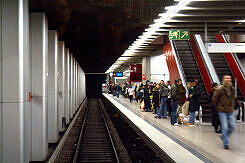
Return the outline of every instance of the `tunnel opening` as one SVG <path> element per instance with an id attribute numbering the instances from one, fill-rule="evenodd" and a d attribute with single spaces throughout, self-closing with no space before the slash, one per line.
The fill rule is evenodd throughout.
<path id="1" fill-rule="evenodd" d="M 86 94 L 88 98 L 101 98 L 102 96 L 102 84 L 106 82 L 106 74 L 86 74 Z"/>

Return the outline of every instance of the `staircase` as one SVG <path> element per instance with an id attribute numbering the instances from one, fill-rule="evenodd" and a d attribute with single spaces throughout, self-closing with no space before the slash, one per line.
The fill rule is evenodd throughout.
<path id="1" fill-rule="evenodd" d="M 234 77 L 229 67 L 229 65 L 228 65 L 223 53 L 216 53 L 214 54 L 209 54 L 209 58 L 210 57 L 213 64 L 216 72 L 218 76 L 221 83 L 222 83 L 222 79 L 224 75 L 228 74 L 232 76 L 233 80 L 233 86 L 234 84 Z M 211 43 L 217 43 L 216 37 L 214 36 L 208 36 L 208 42 Z M 242 93 L 241 92 L 239 88 L 239 86 L 237 90 L 237 95 L 239 99 L 243 99 Z M 203 36 L 202 38 L 204 38 Z"/>
<path id="2" fill-rule="evenodd" d="M 201 76 L 195 59 L 189 44 L 189 41 L 183 40 L 177 40 L 173 42 L 175 43 L 174 44 L 177 56 L 179 58 L 182 68 L 184 72 L 183 72 L 185 76 L 186 82 L 189 82 L 195 78 L 197 78 L 199 82 L 199 84 L 202 88 L 201 102 L 202 110 L 202 121 L 205 122 L 211 122 L 211 110 L 209 106 L 209 104 L 208 95 L 206 90 Z"/>

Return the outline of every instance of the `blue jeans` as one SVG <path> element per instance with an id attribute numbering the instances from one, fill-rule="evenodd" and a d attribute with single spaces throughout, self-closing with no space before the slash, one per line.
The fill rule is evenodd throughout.
<path id="1" fill-rule="evenodd" d="M 120 92 L 121 91 L 116 91 L 116 95 L 119 99 Z"/>
<path id="2" fill-rule="evenodd" d="M 195 115 L 195 111 L 193 112 L 188 113 L 190 114 L 189 121 L 189 123 L 193 123 L 194 124 Z"/>
<path id="3" fill-rule="evenodd" d="M 157 115 L 157 116 L 159 111 L 160 111 L 160 107 L 157 106 L 157 107 L 155 107 L 155 112 Z M 158 116 L 159 117 L 159 116 Z"/>
<path id="4" fill-rule="evenodd" d="M 167 117 L 167 103 L 168 97 L 161 97 L 161 101 L 159 113 L 158 111 L 157 115 L 158 113 L 158 117 L 164 116 L 162 117 Z"/>
<path id="5" fill-rule="evenodd" d="M 172 100 L 171 101 L 171 123 L 173 126 L 176 122 L 177 124 L 177 117 L 176 112 L 177 114 L 178 103 L 176 101 Z"/>
<path id="6" fill-rule="evenodd" d="M 229 137 L 235 127 L 235 112 L 229 113 L 219 112 L 218 115 L 219 113 L 219 117 L 221 124 L 221 130 L 223 142 L 224 145 L 229 145 Z"/>

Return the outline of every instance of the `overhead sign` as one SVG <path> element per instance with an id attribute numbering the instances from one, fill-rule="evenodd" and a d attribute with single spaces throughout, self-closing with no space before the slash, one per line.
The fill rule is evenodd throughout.
<path id="1" fill-rule="evenodd" d="M 123 77 L 123 73 L 121 72 L 115 72 L 114 74 L 113 72 L 113 77 Z"/>
<path id="2" fill-rule="evenodd" d="M 208 53 L 245 53 L 245 43 L 208 43 Z"/>
<path id="3" fill-rule="evenodd" d="M 169 39 L 172 40 L 189 40 L 190 34 L 189 30 L 169 30 Z"/>

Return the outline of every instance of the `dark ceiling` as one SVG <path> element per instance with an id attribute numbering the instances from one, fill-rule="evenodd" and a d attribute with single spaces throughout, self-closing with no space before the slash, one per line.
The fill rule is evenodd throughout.
<path id="1" fill-rule="evenodd" d="M 104 73 L 128 47 L 132 43 L 157 16 L 159 12 L 164 10 L 164 7 L 173 3 L 173 0 L 30 0 L 30 12 L 47 12 L 49 29 L 57 30 L 59 34 L 59 40 L 64 40 L 67 48 L 70 48 L 70 50 L 79 62 L 85 72 L 96 73 Z"/>

